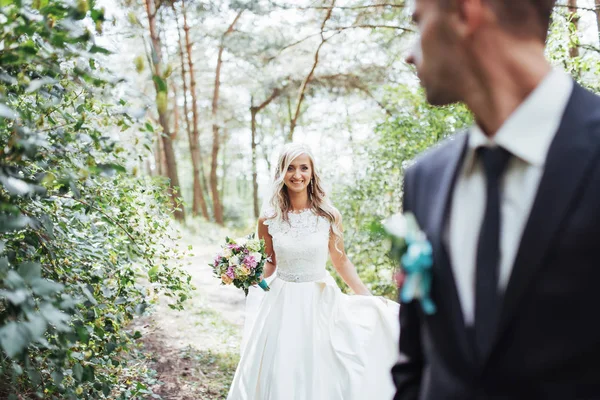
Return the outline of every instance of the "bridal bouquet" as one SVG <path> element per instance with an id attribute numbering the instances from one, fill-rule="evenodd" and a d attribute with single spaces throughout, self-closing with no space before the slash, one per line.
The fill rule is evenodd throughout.
<path id="1" fill-rule="evenodd" d="M 222 247 L 222 251 L 216 255 L 213 264 L 210 264 L 216 276 L 221 280 L 222 284 L 227 285 L 233 284 L 235 287 L 243 289 L 246 295 L 250 286 L 257 285 L 267 292 L 270 289 L 265 279 L 259 280 L 263 273 L 264 265 L 269 260 L 265 253 L 265 244 L 264 240 L 255 238 L 253 234 L 249 236 L 235 240 L 227 237 L 226 242 Z"/>
<path id="2" fill-rule="evenodd" d="M 399 262 L 403 274 L 400 297 L 403 302 L 409 302 L 413 300 L 419 301 L 425 314 L 430 315 L 435 313 L 436 308 L 431 298 L 432 268 L 433 263 L 432 248 L 424 233 L 420 229 L 415 217 L 412 213 L 394 215 L 385 221 L 383 227 L 392 240 L 391 257 Z"/>

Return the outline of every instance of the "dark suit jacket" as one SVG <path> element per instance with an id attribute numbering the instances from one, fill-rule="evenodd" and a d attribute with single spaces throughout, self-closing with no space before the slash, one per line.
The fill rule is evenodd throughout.
<path id="1" fill-rule="evenodd" d="M 413 212 L 432 244 L 434 253 L 432 297 L 438 308 L 436 315 L 426 316 L 416 302 L 401 305 L 400 318 L 401 326 L 400 351 L 409 358 L 397 364 L 392 371 L 397 390 L 394 400 L 469 400 L 600 399 L 600 98 L 575 85 L 560 126 L 549 150 L 542 179 L 528 220 L 526 224 L 511 276 L 504 296 L 500 320 L 491 351 L 486 356 L 476 359 L 465 326 L 450 262 L 442 235 L 446 223 L 452 190 L 467 145 L 467 134 L 459 134 L 424 155 L 405 173 L 404 210 Z"/>

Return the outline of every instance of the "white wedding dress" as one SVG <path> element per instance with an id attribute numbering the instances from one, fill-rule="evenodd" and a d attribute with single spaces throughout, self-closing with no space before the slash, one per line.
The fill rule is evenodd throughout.
<path id="1" fill-rule="evenodd" d="M 398 356 L 399 323 L 398 318 L 399 307 L 397 303 L 370 296 L 350 296 L 342 293 L 325 267 L 328 256 L 329 221 L 308 210 L 297 214 L 289 213 L 289 222 L 270 220 L 265 221 L 272 239 L 278 269 L 270 283 L 271 291 L 262 293 L 255 288 L 249 296 L 247 308 L 254 301 L 258 307 L 254 316 L 252 312 L 248 315 L 242 348 L 242 355 L 227 400 L 391 400 L 395 392 L 390 371 Z"/>

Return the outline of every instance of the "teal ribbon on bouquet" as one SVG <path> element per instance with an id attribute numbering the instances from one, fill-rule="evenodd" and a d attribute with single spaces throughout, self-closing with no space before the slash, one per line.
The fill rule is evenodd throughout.
<path id="1" fill-rule="evenodd" d="M 270 290 L 270 286 L 269 288 L 268 284 L 265 279 L 262 279 L 257 285 L 265 291 L 269 291 Z"/>

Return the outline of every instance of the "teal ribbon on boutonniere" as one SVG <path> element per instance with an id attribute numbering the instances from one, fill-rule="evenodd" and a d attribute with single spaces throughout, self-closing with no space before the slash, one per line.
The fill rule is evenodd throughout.
<path id="1" fill-rule="evenodd" d="M 383 225 L 392 242 L 390 256 L 400 263 L 400 267 L 404 275 L 400 293 L 401 301 L 407 303 L 413 300 L 419 301 L 425 314 L 430 315 L 436 313 L 436 307 L 431 298 L 432 268 L 433 264 L 432 247 L 425 234 L 421 231 L 415 217 L 411 212 L 404 214 L 396 214 L 386 220 Z"/>

